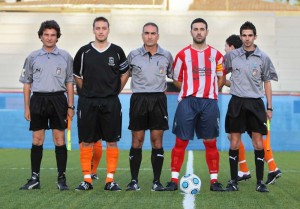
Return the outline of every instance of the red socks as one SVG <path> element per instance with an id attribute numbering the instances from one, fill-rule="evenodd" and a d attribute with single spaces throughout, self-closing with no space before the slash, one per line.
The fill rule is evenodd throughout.
<path id="1" fill-rule="evenodd" d="M 185 154 L 185 150 L 189 142 L 189 140 L 183 140 L 177 137 L 176 136 L 176 140 L 175 145 L 172 150 L 171 157 L 171 166 L 172 176 L 171 181 L 176 182 L 174 183 L 178 184 L 178 179 L 179 173 L 181 169 L 184 160 Z"/>
<path id="2" fill-rule="evenodd" d="M 213 182 L 217 181 L 217 173 L 218 175 L 219 169 L 219 157 L 220 159 L 219 153 L 216 146 L 216 140 L 212 140 L 208 141 L 207 140 L 203 140 L 203 143 L 206 149 L 206 161 L 208 168 L 209 172 L 211 175 L 211 183 L 215 183 Z M 212 175 L 212 174 L 216 174 L 216 175 Z"/>

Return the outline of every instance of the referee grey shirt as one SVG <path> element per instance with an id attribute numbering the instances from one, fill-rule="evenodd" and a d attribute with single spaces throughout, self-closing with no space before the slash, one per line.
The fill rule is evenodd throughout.
<path id="1" fill-rule="evenodd" d="M 242 47 L 235 50 L 229 52 L 224 56 L 225 60 L 225 68 L 227 72 L 231 72 L 231 78 L 230 94 L 240 97 L 247 98 L 260 98 L 264 97 L 263 86 L 263 82 L 273 80 L 278 81 L 278 77 L 274 67 L 269 57 L 256 46 L 255 51 L 251 55 L 246 58 L 246 52 Z"/>
<path id="2" fill-rule="evenodd" d="M 71 56 L 67 51 L 59 49 L 55 47 L 52 52 L 47 52 L 44 48 L 34 51 L 26 58 L 21 75 L 19 81 L 24 84 L 26 83 L 31 84 L 31 92 L 51 92 L 66 91 L 66 83 L 73 83 L 73 60 Z"/>
<path id="3" fill-rule="evenodd" d="M 156 53 L 151 56 L 151 54 L 145 50 L 144 46 L 141 47 L 130 52 L 128 56 L 129 70 L 131 78 L 131 89 L 133 93 L 145 93 L 164 92 L 167 88 L 166 76 L 172 79 L 172 68 L 173 58 L 170 52 L 163 49 L 158 45 Z"/>

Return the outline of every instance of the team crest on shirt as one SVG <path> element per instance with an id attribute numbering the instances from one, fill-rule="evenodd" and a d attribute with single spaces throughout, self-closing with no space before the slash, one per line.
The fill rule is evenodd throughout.
<path id="1" fill-rule="evenodd" d="M 56 73 L 57 75 L 61 75 L 62 71 L 63 70 L 59 67 L 57 67 Z"/>
<path id="2" fill-rule="evenodd" d="M 252 70 L 252 74 L 254 77 L 258 77 L 259 72 L 258 71 L 256 64 L 253 64 Z"/>
<path id="3" fill-rule="evenodd" d="M 258 73 L 258 70 L 257 69 L 253 69 L 253 72 L 252 73 L 254 77 L 257 77 Z"/>
<path id="4" fill-rule="evenodd" d="M 213 63 L 214 61 L 215 63 L 215 57 L 211 56 L 209 57 L 209 61 Z"/>
<path id="5" fill-rule="evenodd" d="M 165 74 L 165 69 L 163 65 L 160 65 L 159 70 L 160 75 L 161 74 Z"/>
<path id="6" fill-rule="evenodd" d="M 108 65 L 111 66 L 115 66 L 114 57 L 109 57 L 109 60 Z"/>

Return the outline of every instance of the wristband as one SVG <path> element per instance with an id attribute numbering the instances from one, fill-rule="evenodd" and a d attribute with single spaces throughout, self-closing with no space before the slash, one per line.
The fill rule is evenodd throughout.
<path id="1" fill-rule="evenodd" d="M 74 110 L 75 108 L 74 104 L 73 106 L 68 106 L 68 108 Z"/>

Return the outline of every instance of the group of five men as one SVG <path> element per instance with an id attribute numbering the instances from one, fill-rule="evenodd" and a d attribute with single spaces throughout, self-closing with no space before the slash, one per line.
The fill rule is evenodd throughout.
<path id="1" fill-rule="evenodd" d="M 125 191 L 139 191 L 138 176 L 142 159 L 142 148 L 145 136 L 145 130 L 150 130 L 151 150 L 151 161 L 153 169 L 153 191 L 174 191 L 178 189 L 178 178 L 184 160 L 185 150 L 190 140 L 193 140 L 195 132 L 198 139 L 202 139 L 206 152 L 206 161 L 210 175 L 210 191 L 238 191 L 238 157 L 241 134 L 246 131 L 251 134 L 254 147 L 257 182 L 256 190 L 260 192 L 269 192 L 263 181 L 264 152 L 262 136 L 267 133 L 266 120 L 272 118 L 271 80 L 277 80 L 277 75 L 270 58 L 253 43 L 256 38 L 256 29 L 252 23 L 246 22 L 241 26 L 240 36 L 244 46 L 227 53 L 224 58 L 220 52 L 206 43 L 208 32 L 207 22 L 199 17 L 191 23 L 191 35 L 194 43 L 182 49 L 173 60 L 171 53 L 158 45 L 159 35 L 158 25 L 151 22 L 144 24 L 142 32 L 143 45 L 129 53 L 127 58 L 121 47 L 107 41 L 110 30 L 108 20 L 104 17 L 97 17 L 92 24 L 95 40 L 80 48 L 73 59 L 68 52 L 57 48 L 56 43 L 61 35 L 59 25 L 53 20 L 42 22 L 38 34 L 43 44 L 42 49 L 32 52 L 26 59 L 20 79 L 24 86 L 25 119 L 30 121 L 30 130 L 34 131 L 31 152 L 31 177 L 21 190 L 40 189 L 39 175 L 46 129 L 52 129 L 58 170 L 57 186 L 59 190 L 67 190 L 66 177 L 67 152 L 64 134 L 68 118 L 72 119 L 75 111 L 73 81 L 75 80 L 78 95 L 77 118 L 81 169 L 82 167 L 83 180 L 75 190 L 93 190 L 92 180 L 97 178 L 96 170 L 102 154 L 102 141 L 106 141 L 106 160 L 107 172 L 104 189 L 111 191 L 122 190 L 113 178 L 117 168 L 119 151 L 117 144 L 121 137 L 122 114 L 120 101 L 118 96 L 131 76 L 132 95 L 130 100 L 129 127 L 132 133 L 132 144 L 129 154 L 131 179 Z M 226 118 L 226 132 L 231 134 L 229 156 L 231 178 L 225 190 L 218 181 L 219 165 L 219 154 L 216 144 L 216 139 L 219 135 L 220 114 L 217 101 L 219 92 L 225 83 L 225 72 L 232 72 L 230 92 L 232 97 L 229 103 Z M 180 91 L 172 131 L 177 136 L 171 155 L 171 180 L 165 187 L 161 184 L 160 179 L 164 159 L 163 138 L 164 131 L 169 129 L 168 122 L 167 99 L 165 92 L 167 88 L 166 76 L 172 79 L 174 84 Z M 267 100 L 267 112 L 261 98 L 264 97 L 263 86 Z M 279 177 L 280 173 L 272 179 Z"/>

